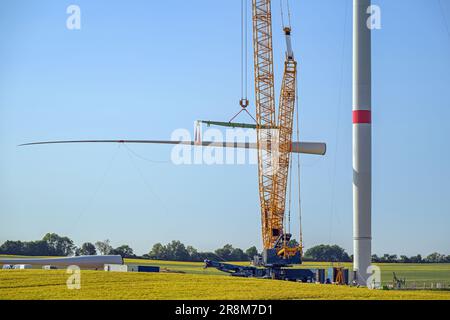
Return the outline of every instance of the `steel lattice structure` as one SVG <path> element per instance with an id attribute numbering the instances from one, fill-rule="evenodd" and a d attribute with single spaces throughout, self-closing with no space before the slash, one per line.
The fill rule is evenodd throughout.
<path id="1" fill-rule="evenodd" d="M 274 84 L 273 59 L 272 30 L 271 3 L 267 0 L 253 0 L 253 32 L 254 54 L 255 89 L 257 132 L 258 154 L 259 187 L 259 191 L 261 206 L 261 211 L 264 247 L 268 247 L 272 242 L 271 232 L 272 222 L 271 199 L 273 192 L 272 152 L 273 132 L 271 128 L 275 127 L 275 107 Z"/>
<path id="2" fill-rule="evenodd" d="M 258 152 L 259 190 L 261 209 L 262 231 L 263 244 L 265 249 L 273 248 L 277 240 L 283 233 L 283 224 L 292 140 L 293 114 L 295 109 L 297 64 L 291 53 L 290 41 L 286 59 L 280 101 L 280 105 L 277 122 L 276 115 L 274 88 L 272 29 L 271 0 L 253 0 L 253 34 L 254 56 L 255 90 Z M 286 28 L 286 36 L 290 38 L 290 28 Z"/>

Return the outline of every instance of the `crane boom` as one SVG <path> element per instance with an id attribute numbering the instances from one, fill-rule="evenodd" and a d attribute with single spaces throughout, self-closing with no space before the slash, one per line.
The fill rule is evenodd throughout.
<path id="1" fill-rule="evenodd" d="M 270 208 L 271 199 L 273 192 L 273 153 L 272 149 L 273 135 L 273 130 L 265 128 L 274 127 L 275 123 L 274 73 L 273 68 L 272 22 L 271 11 L 271 0 L 253 0 L 252 6 L 253 18 L 253 36 L 254 58 L 255 88 L 256 112 L 258 155 L 259 191 L 261 209 L 262 233 L 264 248 L 269 248 L 272 243 L 272 236 L 273 232 L 271 223 L 272 219 L 272 213 Z"/>
<path id="2" fill-rule="evenodd" d="M 274 176 L 274 185 L 271 205 L 273 214 L 271 220 L 272 228 L 282 231 L 286 202 L 286 194 L 289 171 L 292 141 L 293 123 L 293 119 L 295 107 L 296 89 L 297 62 L 288 55 L 285 62 L 284 73 L 280 98 L 280 104 L 277 124 L 279 128 L 278 137 L 279 150 L 278 155 L 278 167 Z M 278 237 L 272 237 L 271 244 L 275 243 Z"/>
<path id="3" fill-rule="evenodd" d="M 286 199 L 286 193 L 292 145 L 293 116 L 295 107 L 296 89 L 297 64 L 294 58 L 290 37 L 290 27 L 284 29 L 286 37 L 287 50 L 280 100 L 279 112 L 277 122 L 275 118 L 274 81 L 273 66 L 271 0 L 253 0 L 253 30 L 256 109 L 259 181 L 259 189 L 261 209 L 263 247 L 268 250 L 281 246 L 285 249 L 283 254 L 289 251 L 287 247 L 280 244 L 280 237 L 286 244 L 286 239 L 291 237 L 284 235 L 283 225 Z M 277 128 L 272 130 L 266 128 Z"/>

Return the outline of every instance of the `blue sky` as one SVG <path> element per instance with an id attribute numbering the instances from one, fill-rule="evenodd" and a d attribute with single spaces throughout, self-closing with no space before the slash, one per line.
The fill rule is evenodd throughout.
<path id="1" fill-rule="evenodd" d="M 176 166 L 170 163 L 171 146 L 130 146 L 134 152 L 146 158 L 163 162 L 149 162 L 130 155 L 126 148 L 115 145 L 66 145 L 17 148 L 17 144 L 38 140 L 69 139 L 168 139 L 175 128 L 191 129 L 195 119 L 228 120 L 237 110 L 240 97 L 240 1 L 44 1 L 1 1 L 0 21 L 0 240 L 35 240 L 50 232 L 68 235 L 78 244 L 109 238 L 113 245 L 129 244 L 140 254 L 148 252 L 153 243 L 177 239 L 203 250 L 210 250 L 228 243 L 245 248 L 254 245 L 261 247 L 260 220 L 256 166 Z M 373 249 L 374 253 L 427 254 L 435 251 L 450 254 L 449 150 L 450 84 L 450 0 L 380 0 L 372 2 L 382 9 L 382 29 L 373 32 Z M 302 156 L 302 207 L 305 244 L 336 243 L 352 252 L 351 74 L 351 1 L 347 0 L 291 1 L 294 48 L 299 64 L 300 125 L 302 140 L 327 141 L 329 153 L 324 157 Z M 274 48 L 278 91 L 284 50 L 278 1 L 273 3 L 274 19 Z M 72 3 L 81 7 L 81 30 L 68 30 L 66 9 Z M 293 205 L 293 231 L 298 230 L 297 207 Z M 249 65 L 250 98 L 253 103 L 252 69 Z"/>

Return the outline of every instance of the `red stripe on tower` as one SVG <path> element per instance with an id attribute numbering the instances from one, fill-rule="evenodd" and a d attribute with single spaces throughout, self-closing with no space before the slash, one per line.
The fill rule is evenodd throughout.
<path id="1" fill-rule="evenodd" d="M 355 110 L 357 111 L 353 111 L 353 123 L 356 124 L 364 124 L 362 123 L 370 124 L 371 122 L 371 111 L 367 110 Z"/>

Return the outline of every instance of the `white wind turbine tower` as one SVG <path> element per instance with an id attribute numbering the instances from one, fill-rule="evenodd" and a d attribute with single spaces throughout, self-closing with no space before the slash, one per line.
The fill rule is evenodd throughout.
<path id="1" fill-rule="evenodd" d="M 371 192 L 371 70 L 371 26 L 368 22 L 371 14 L 371 0 L 354 0 L 353 5 L 353 119 L 353 223 L 354 263 L 355 279 L 359 285 L 365 285 L 368 277 L 367 269 L 371 264 Z"/>

